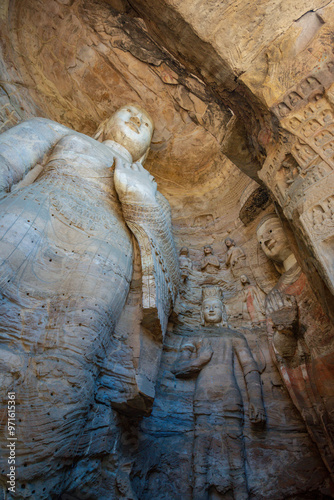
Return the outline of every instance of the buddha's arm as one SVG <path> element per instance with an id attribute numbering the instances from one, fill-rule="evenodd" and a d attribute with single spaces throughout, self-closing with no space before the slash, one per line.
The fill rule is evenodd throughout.
<path id="1" fill-rule="evenodd" d="M 265 420 L 265 415 L 262 394 L 260 373 L 259 372 L 258 367 L 253 357 L 249 347 L 247 341 L 244 337 L 239 337 L 235 343 L 235 351 L 242 369 L 245 380 L 249 401 L 249 418 L 252 423 L 263 423 Z"/>
<path id="2" fill-rule="evenodd" d="M 213 353 L 211 349 L 207 349 L 200 351 L 196 357 L 192 358 L 186 360 L 182 359 L 176 361 L 171 371 L 176 377 L 181 378 L 185 378 L 190 377 L 194 374 L 199 372 L 211 359 Z"/>
<path id="3" fill-rule="evenodd" d="M 0 135 L 0 193 L 9 192 L 13 186 L 23 179 L 27 173 L 37 165 L 42 165 L 52 148 L 60 138 L 66 135 L 75 133 L 70 129 L 50 120 L 42 118 L 34 118 L 19 124 Z"/>
<path id="4" fill-rule="evenodd" d="M 142 269 L 143 325 L 149 329 L 155 336 L 163 336 L 166 330 L 168 317 L 177 292 L 180 274 L 178 258 L 173 239 L 169 204 L 165 198 L 157 191 L 157 187 L 152 176 L 138 163 L 131 165 L 127 165 L 116 161 L 115 176 L 115 186 L 122 205 L 123 215 L 128 226 L 137 239 L 140 249 Z"/>

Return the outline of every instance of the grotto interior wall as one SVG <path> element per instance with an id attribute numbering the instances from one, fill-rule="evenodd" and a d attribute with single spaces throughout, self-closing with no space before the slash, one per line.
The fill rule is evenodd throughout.
<path id="1" fill-rule="evenodd" d="M 185 499 L 194 496 L 196 478 L 204 476 L 203 489 L 218 498 L 238 498 L 231 474 L 233 452 L 228 453 L 219 421 L 209 450 L 193 436 L 200 431 L 194 411 L 194 395 L 199 377 L 178 378 L 175 367 L 185 343 L 210 339 L 210 349 L 219 352 L 223 349 L 213 332 L 205 334 L 201 322 L 202 288 L 217 287 L 223 292 L 227 327 L 244 335 L 261 375 L 266 424 L 254 426 L 249 418 L 246 377 L 237 359 L 231 372 L 241 393 L 246 417 L 239 439 L 245 448 L 244 469 L 250 498 L 333 498 L 332 381 L 333 326 L 327 316 L 333 311 L 331 261 L 334 228 L 330 201 L 332 194 L 332 100 L 331 59 L 332 2 L 314 1 L 311 9 L 302 2 L 257 2 L 255 9 L 245 2 L 113 1 L 63 0 L 7 0 L 1 5 L 1 66 L 0 101 L 1 133 L 28 118 L 44 117 L 92 137 L 100 123 L 124 103 L 133 102 L 148 110 L 155 122 L 155 130 L 145 167 L 154 177 L 160 190 L 171 206 L 173 233 L 177 250 L 188 247 L 188 264 L 166 333 L 151 416 L 93 409 L 90 417 L 93 439 L 99 442 L 95 451 L 85 458 L 85 450 L 58 460 L 61 465 L 46 478 L 39 463 L 30 477 L 18 477 L 21 498 L 38 493 L 40 499 L 62 494 L 64 498 L 96 498 Z M 290 277 L 262 252 L 256 234 L 261 218 L 276 211 L 280 215 L 291 252 L 297 261 L 296 275 Z M 266 307 L 265 297 L 274 289 L 284 296 L 295 297 L 298 320 L 295 350 L 287 356 L 275 343 L 277 307 Z M 127 348 L 114 337 L 115 358 L 120 366 Z M 210 245 L 213 256 L 208 264 L 202 249 Z M 312 215 L 315 206 L 321 212 L 318 226 Z M 228 237 L 235 241 L 230 252 L 225 242 Z M 211 475 L 201 472 L 201 467 L 211 469 Z M 108 443 L 99 445 L 103 432 Z M 19 469 L 30 460 L 23 456 Z M 293 329 L 287 320 L 286 331 Z M 202 427 L 210 430 L 211 422 Z"/>

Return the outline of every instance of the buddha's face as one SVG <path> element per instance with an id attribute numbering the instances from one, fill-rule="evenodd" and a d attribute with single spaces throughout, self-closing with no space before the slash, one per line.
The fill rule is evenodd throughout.
<path id="1" fill-rule="evenodd" d="M 105 126 L 104 139 L 111 139 L 123 146 L 130 152 L 134 161 L 139 160 L 145 153 L 149 147 L 153 133 L 154 126 L 148 114 L 142 109 L 134 105 L 128 105 L 121 108 L 115 112 Z"/>
<path id="2" fill-rule="evenodd" d="M 204 299 L 202 306 L 202 311 L 204 319 L 206 323 L 220 323 L 222 320 L 222 304 L 220 300 L 214 298 Z"/>
<path id="3" fill-rule="evenodd" d="M 257 238 L 259 242 L 262 249 L 268 258 L 272 259 L 276 262 L 283 263 L 289 256 L 292 252 L 282 226 L 279 219 L 274 217 L 268 219 L 258 228 L 257 233 Z"/>

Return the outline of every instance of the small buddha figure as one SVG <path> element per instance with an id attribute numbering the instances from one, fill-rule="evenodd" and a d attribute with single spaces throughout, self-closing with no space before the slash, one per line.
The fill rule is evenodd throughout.
<path id="1" fill-rule="evenodd" d="M 265 297 L 265 293 L 260 289 L 256 286 L 250 284 L 250 280 L 244 273 L 240 278 L 241 283 L 243 287 L 243 305 L 245 306 L 253 324 L 257 324 L 265 320 L 265 310 L 264 305 Z"/>
<path id="2" fill-rule="evenodd" d="M 192 268 L 192 262 L 190 258 L 189 257 L 189 251 L 187 247 L 182 247 L 180 251 L 179 258 L 179 266 L 181 275 L 181 279 L 185 282 L 189 275 L 189 270 L 193 269 Z"/>
<path id="3" fill-rule="evenodd" d="M 329 198 L 327 203 L 328 205 L 328 209 L 330 213 L 330 217 L 332 222 L 334 221 L 334 198 L 332 197 L 330 198 Z"/>
<path id="4" fill-rule="evenodd" d="M 207 245 L 203 247 L 204 255 L 204 256 L 201 261 L 201 270 L 206 272 L 212 274 L 216 273 L 220 268 L 220 264 L 218 258 L 213 254 L 213 250 L 211 246 Z"/>
<path id="5" fill-rule="evenodd" d="M 325 220 L 325 214 L 323 210 L 320 206 L 319 206 L 312 208 L 312 216 L 313 226 L 316 231 L 318 231 L 322 229 L 323 224 Z"/>
<path id="6" fill-rule="evenodd" d="M 228 237 L 225 240 L 225 244 L 227 248 L 226 259 L 226 267 L 230 267 L 232 268 L 240 261 L 238 260 L 243 260 L 247 258 L 242 248 L 236 245 L 235 241 L 232 238 Z"/>

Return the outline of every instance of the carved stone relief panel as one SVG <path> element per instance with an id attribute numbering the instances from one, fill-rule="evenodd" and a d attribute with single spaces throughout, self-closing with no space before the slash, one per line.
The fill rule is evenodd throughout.
<path id="1" fill-rule="evenodd" d="M 333 258 L 332 239 L 333 229 L 330 222 L 331 218 L 330 197 L 333 192 L 329 192 L 328 186 L 333 187 L 334 149 L 334 113 L 329 85 L 331 84 L 333 63 L 329 62 L 322 70 L 308 76 L 288 92 L 277 106 L 273 108 L 280 121 L 281 126 L 291 134 L 273 152 L 269 154 L 259 175 L 273 193 L 288 219 L 298 227 L 306 245 L 311 245 L 316 256 L 317 269 L 334 295 L 334 275 L 332 269 Z M 310 203 L 314 205 L 309 208 Z"/>
<path id="2" fill-rule="evenodd" d="M 185 499 L 195 498 L 208 499 L 226 495 L 230 499 L 249 498 L 250 494 L 261 500 L 283 497 L 312 488 L 309 476 L 303 474 L 302 487 L 295 471 L 303 469 L 302 463 L 307 457 L 325 473 L 315 446 L 305 432 L 304 424 L 290 398 L 270 353 L 266 323 L 263 316 L 265 296 L 251 273 L 242 277 L 242 282 L 227 269 L 231 280 L 214 286 L 206 283 L 203 288 L 203 271 L 192 269 L 186 282 L 182 287 L 174 318 L 167 334 L 160 375 L 160 382 L 151 416 L 144 419 L 141 425 L 142 440 L 139 444 L 139 453 L 146 453 L 146 463 L 140 458 L 135 460 L 133 471 L 138 497 L 148 499 L 153 496 L 158 475 L 154 473 L 162 462 L 166 465 L 166 489 L 170 498 Z M 248 404 L 248 392 L 253 390 L 261 377 L 262 397 L 257 398 L 257 404 L 264 405 L 266 425 L 252 424 L 253 413 Z M 229 315 L 227 328 L 222 326 L 223 302 Z M 285 490 L 286 466 L 292 478 L 289 488 Z M 231 315 L 232 305 L 241 312 L 241 319 Z M 223 270 L 219 270 L 214 279 L 221 279 Z M 239 421 L 240 412 L 244 412 L 244 424 Z M 271 480 L 273 467 L 275 468 L 275 481 Z M 293 432 L 294 446 L 291 441 L 291 428 Z M 228 299 L 220 294 L 221 287 Z M 194 256 L 194 250 L 190 248 L 189 254 Z M 249 273 L 249 265 L 243 268 Z M 257 377 L 253 382 L 247 378 Z M 177 442 L 178 453 L 174 453 Z M 254 255 L 249 262 L 254 263 Z M 282 454 L 284 441 L 284 459 Z M 148 451 L 154 449 L 154 454 Z"/>

